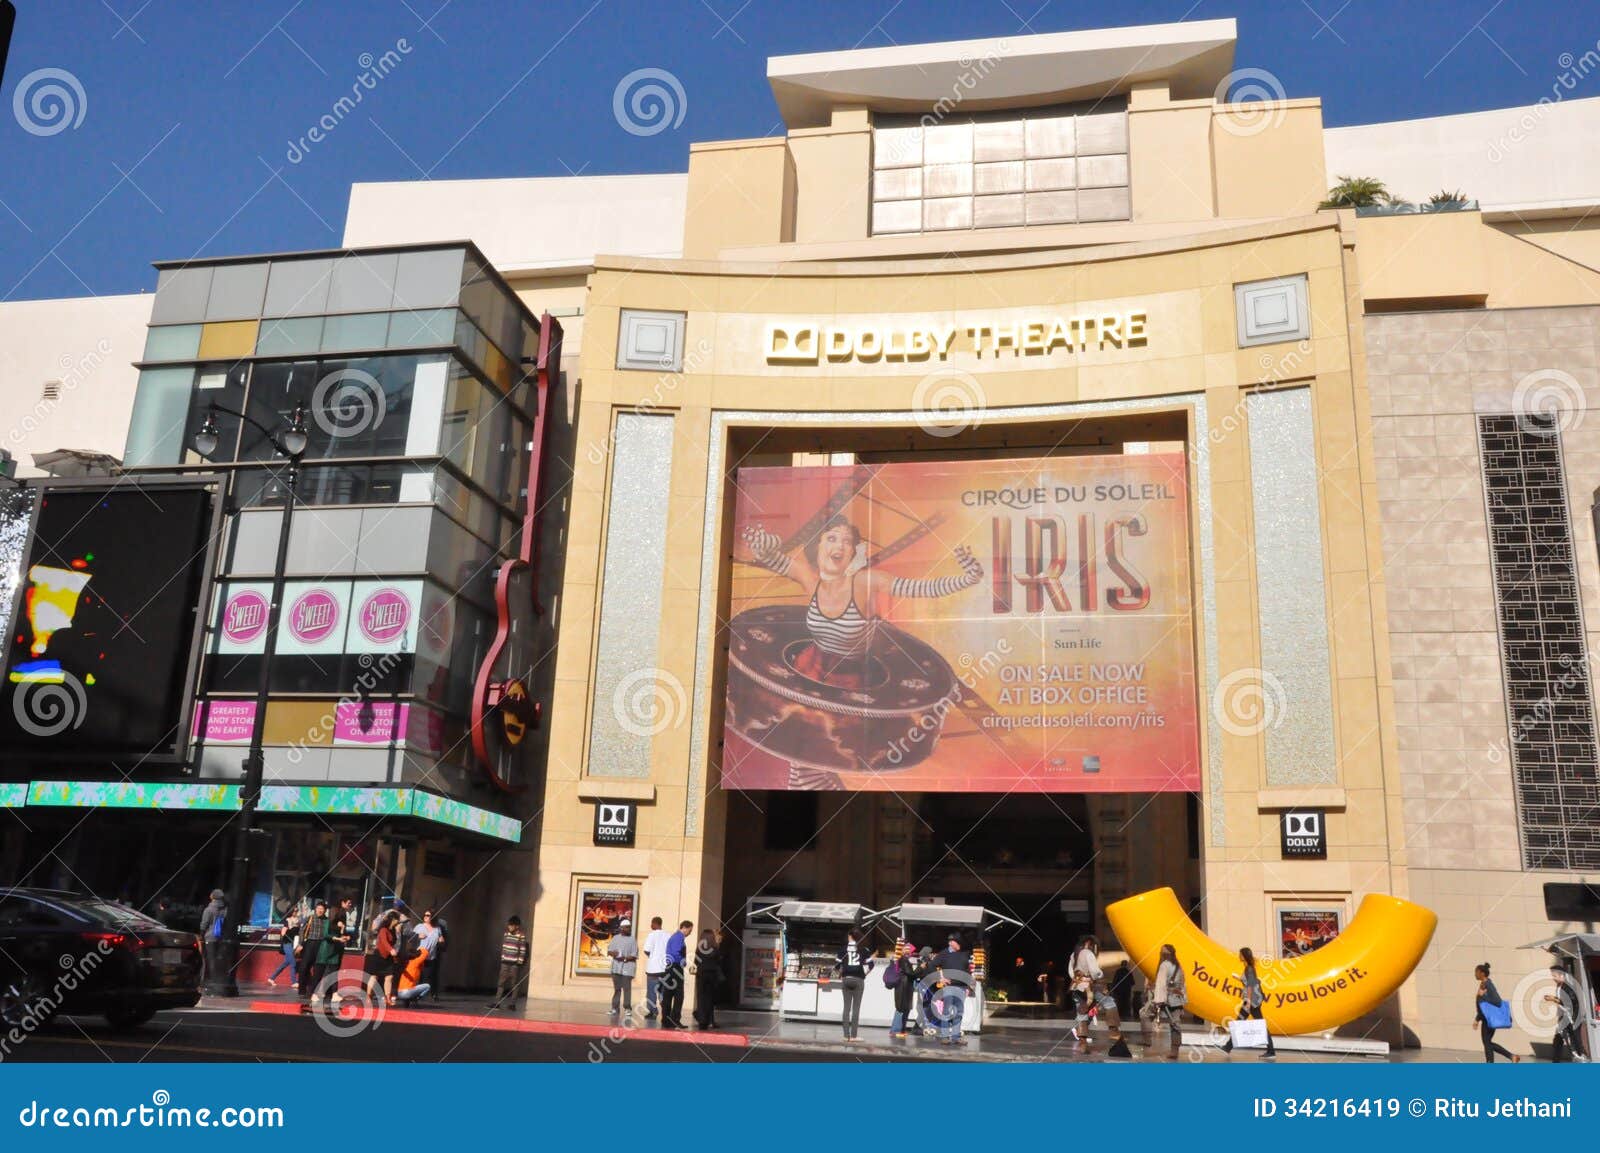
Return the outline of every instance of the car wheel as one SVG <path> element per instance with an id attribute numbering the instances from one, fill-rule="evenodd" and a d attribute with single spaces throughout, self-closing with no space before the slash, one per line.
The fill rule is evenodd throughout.
<path id="1" fill-rule="evenodd" d="M 24 1029 L 35 1028 L 49 1020 L 57 1008 L 49 1001 L 47 989 L 36 973 L 22 973 L 0 981 L 0 1023 L 8 1029 Z"/>
<path id="2" fill-rule="evenodd" d="M 151 1020 L 155 1014 L 155 1010 L 147 1008 L 120 1008 L 111 1010 L 106 1013 L 106 1018 L 112 1029 L 119 1030 L 126 1030 L 139 1027 Z"/>

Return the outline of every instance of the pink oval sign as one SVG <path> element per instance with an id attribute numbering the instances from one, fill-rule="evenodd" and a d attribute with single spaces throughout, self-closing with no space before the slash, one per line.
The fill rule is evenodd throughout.
<path id="1" fill-rule="evenodd" d="M 263 634 L 267 626 L 270 608 L 269 603 L 263 595 L 254 590 L 244 590 L 234 594 L 226 603 L 224 608 L 222 630 L 226 639 L 235 644 L 247 644 Z"/>
<path id="2" fill-rule="evenodd" d="M 389 643 L 402 636 L 408 626 L 411 609 L 409 600 L 400 590 L 386 586 L 370 594 L 362 604 L 358 620 L 362 633 L 372 643 Z"/>
<path id="3" fill-rule="evenodd" d="M 340 612 L 339 602 L 327 589 L 313 588 L 302 594 L 292 605 L 289 616 L 289 628 L 292 635 L 303 644 L 315 644 L 325 639 L 332 633 L 339 622 Z"/>

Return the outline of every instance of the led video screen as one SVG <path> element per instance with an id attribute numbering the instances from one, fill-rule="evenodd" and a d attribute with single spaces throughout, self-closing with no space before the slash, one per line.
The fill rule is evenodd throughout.
<path id="1" fill-rule="evenodd" d="M 1150 792 L 1197 789 L 1200 782 L 1186 460 L 1180 453 L 806 468 L 744 468 L 736 473 L 722 771 L 727 788 L 1003 792 Z"/>
<path id="2" fill-rule="evenodd" d="M 129 481 L 97 487 L 47 486 L 36 493 L 31 535 L 11 603 L 4 680 L 0 685 L 0 756 L 71 760 L 112 759 L 123 765 L 180 757 L 187 745 L 186 707 L 194 671 L 199 610 L 206 592 L 215 509 L 215 491 L 199 485 L 141 484 Z"/>

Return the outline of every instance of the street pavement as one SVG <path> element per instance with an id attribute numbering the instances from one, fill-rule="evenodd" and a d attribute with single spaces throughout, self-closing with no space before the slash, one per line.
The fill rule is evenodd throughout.
<path id="1" fill-rule="evenodd" d="M 535 1002 L 514 1012 L 489 1010 L 481 999 L 461 997 L 416 1009 L 361 1010 L 348 1000 L 340 1012 L 303 1012 L 295 998 L 263 989 L 237 999 L 205 1002 L 195 1009 L 161 1014 L 141 1029 L 115 1033 L 99 1018 L 62 1017 L 27 1036 L 5 1059 L 12 1061 L 91 1062 L 107 1061 L 606 1062 L 839 1062 L 930 1061 L 1163 1063 L 1166 1042 L 1149 1054 L 1140 1046 L 1137 1028 L 1129 1031 L 1132 1060 L 1108 1058 L 1105 1035 L 1097 1035 L 1090 1055 L 1077 1054 L 1061 1021 L 996 1022 L 960 1047 L 942 1046 L 932 1037 L 891 1038 L 885 1029 L 863 1027 L 860 1042 L 844 1042 L 839 1025 L 783 1021 L 776 1014 L 719 1010 L 717 1032 L 662 1032 L 643 1020 L 611 1019 L 602 1005 Z M 1279 1063 L 1403 1061 L 1467 1062 L 1481 1060 L 1481 1054 L 1441 1050 L 1398 1050 L 1386 1058 L 1281 1049 Z M 1256 1062 L 1258 1053 L 1223 1054 L 1198 1030 L 1187 1033 L 1180 1063 Z"/>

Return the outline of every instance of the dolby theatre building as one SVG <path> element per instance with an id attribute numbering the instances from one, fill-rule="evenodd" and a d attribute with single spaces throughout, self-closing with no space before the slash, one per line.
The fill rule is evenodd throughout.
<path id="1" fill-rule="evenodd" d="M 352 246 L 472 239 L 530 310 L 559 316 L 567 337 L 561 394 L 566 536 L 554 558 L 554 691 L 544 706 L 548 761 L 521 806 L 537 817 L 531 996 L 600 1001 L 611 992 L 599 939 L 622 914 L 722 927 L 745 944 L 739 992 L 752 1004 L 771 996 L 773 960 L 754 910 L 786 898 L 886 909 L 910 901 L 982 906 L 1023 924 L 990 935 L 990 974 L 1033 976 L 1086 931 L 1114 943 L 1104 908 L 1124 896 L 1169 885 L 1209 936 L 1275 958 L 1338 935 L 1368 893 L 1392 893 L 1436 910 L 1441 923 L 1415 975 L 1356 1030 L 1392 1042 L 1470 1048 L 1466 980 L 1486 958 L 1506 989 L 1543 960 L 1517 947 L 1600 918 L 1600 787 L 1588 644 L 1600 614 L 1589 492 L 1600 480 L 1597 362 L 1600 316 L 1600 172 L 1590 161 L 1600 129 L 1595 101 L 1331 130 L 1316 98 L 1235 103 L 1234 22 L 1220 21 L 771 58 L 768 73 L 784 132 L 689 145 L 686 176 L 357 185 L 345 240 Z M 1414 200 L 1457 187 L 1463 197 L 1422 211 L 1318 210 L 1331 184 L 1344 175 L 1376 177 Z"/>

